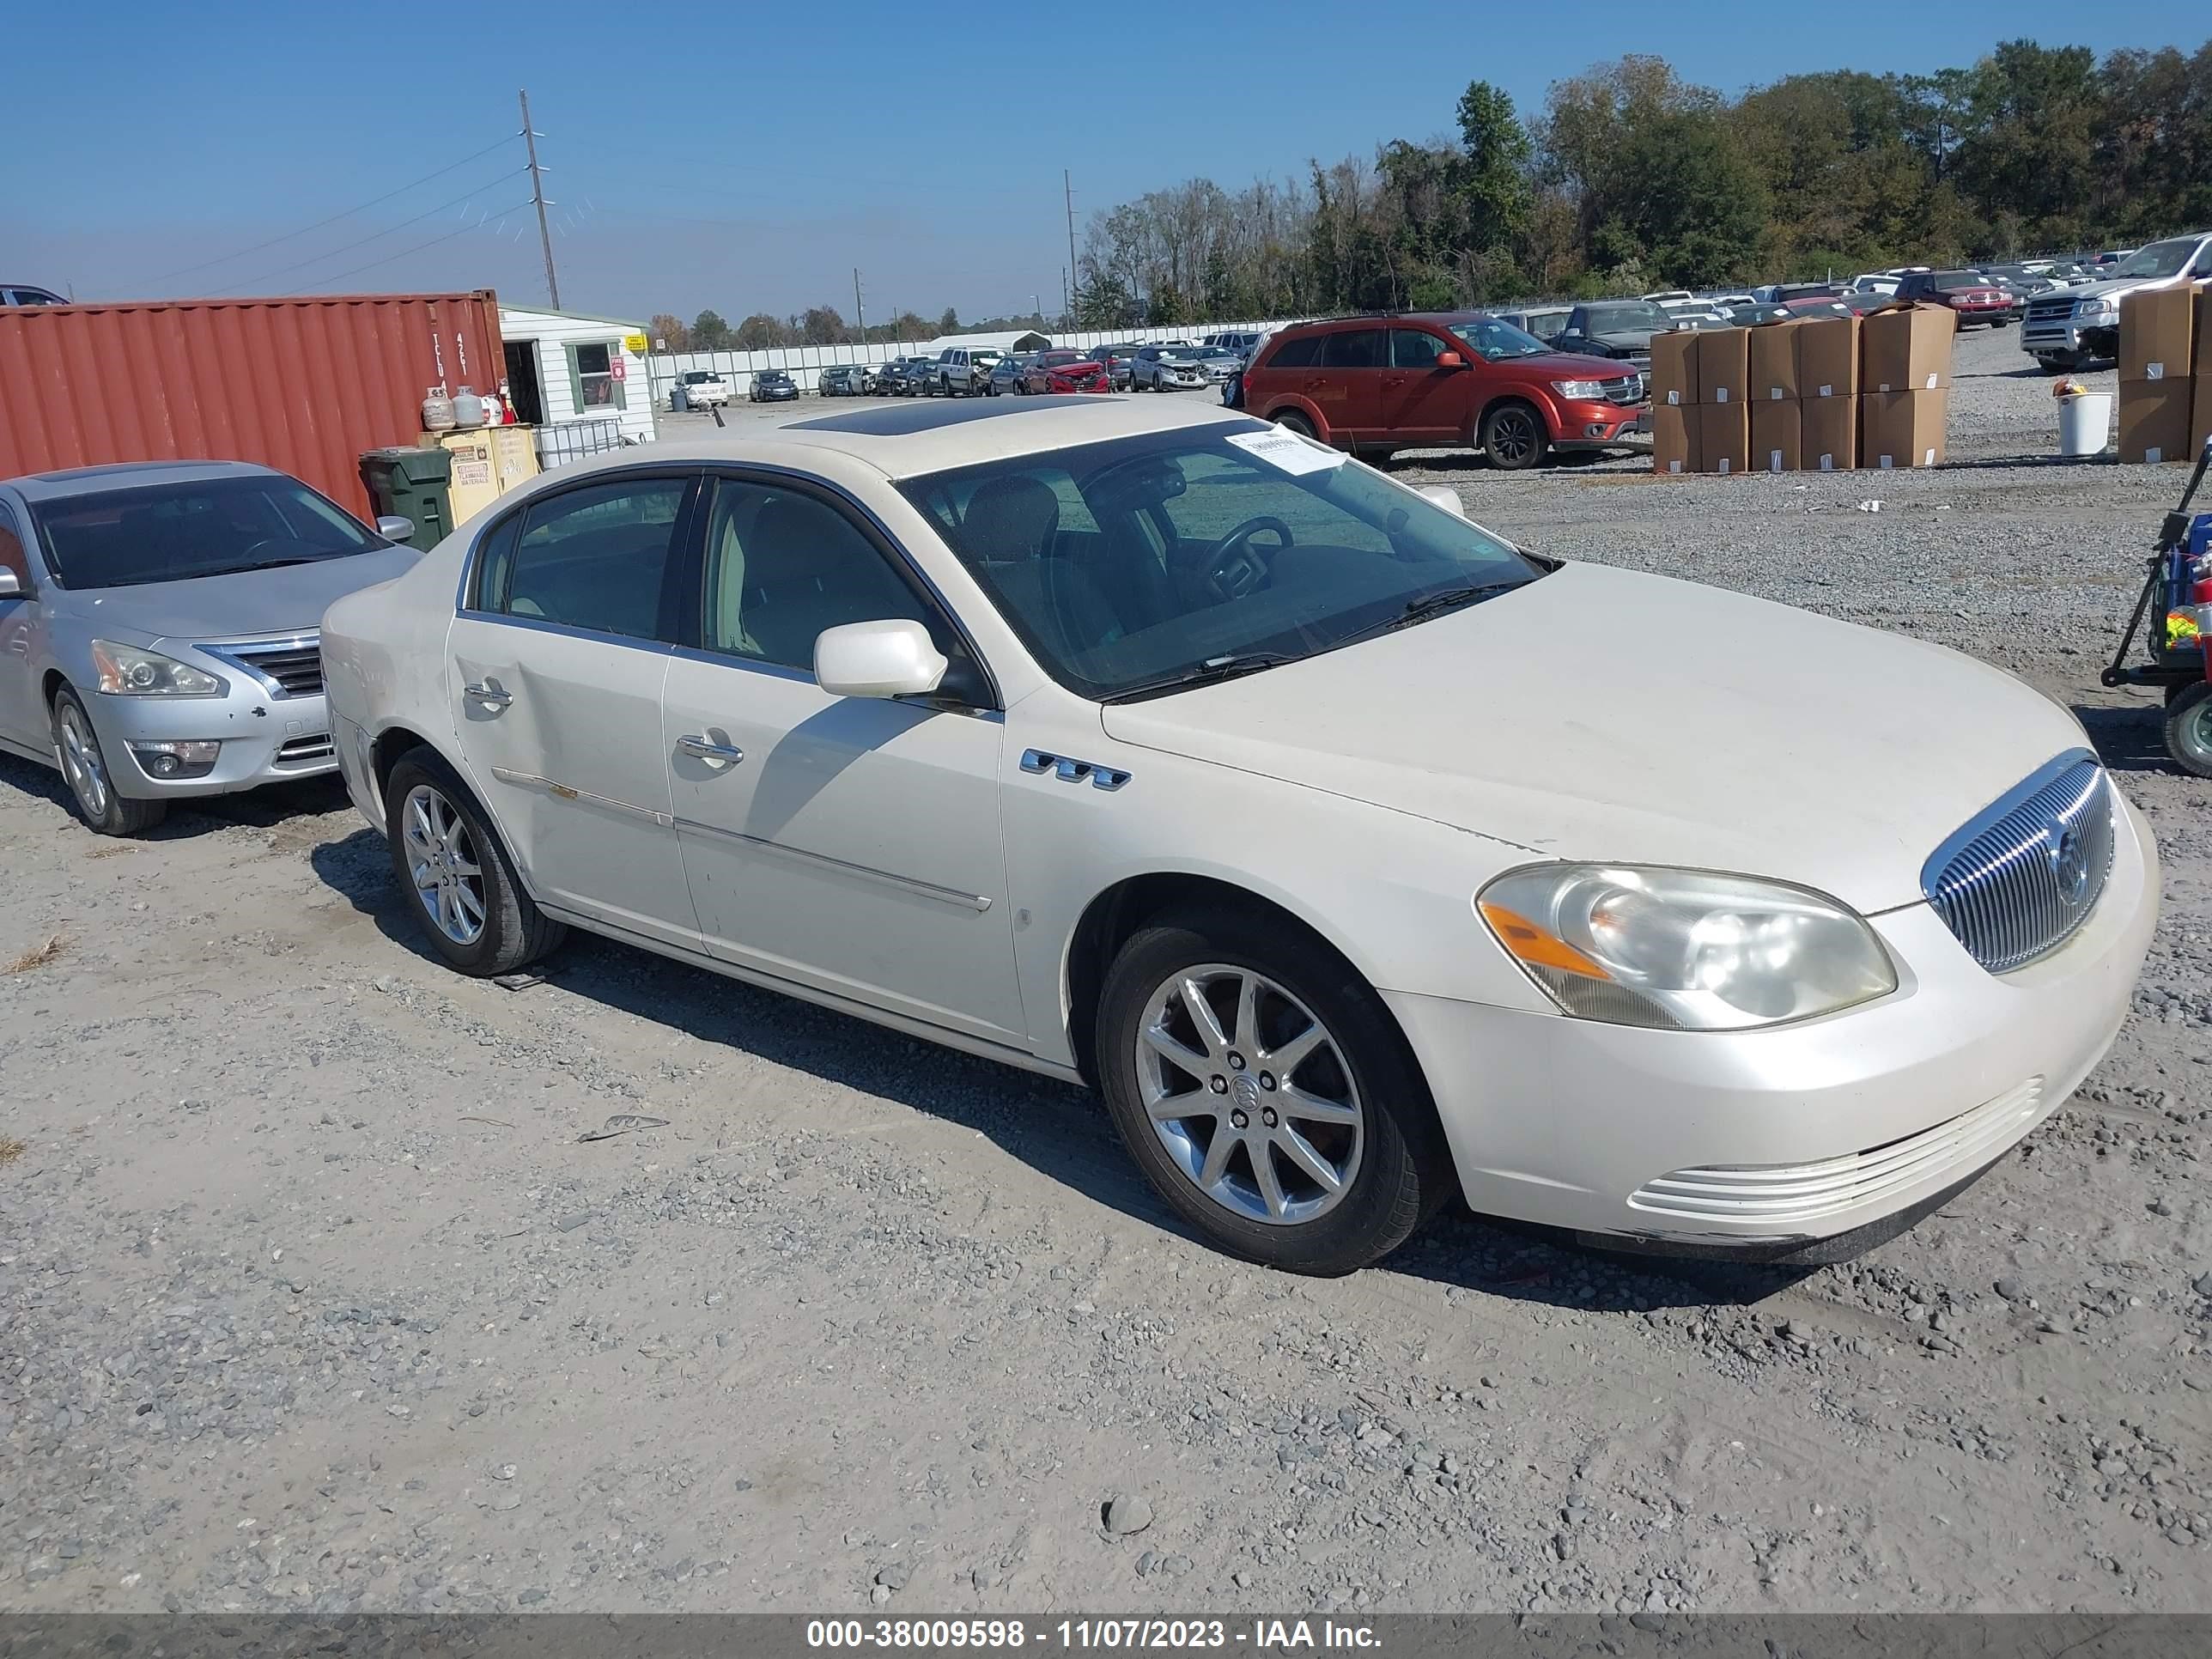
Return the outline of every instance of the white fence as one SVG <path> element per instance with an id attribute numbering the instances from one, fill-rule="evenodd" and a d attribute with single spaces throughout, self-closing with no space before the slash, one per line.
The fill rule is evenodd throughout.
<path id="1" fill-rule="evenodd" d="M 818 392 L 820 370 L 830 367 L 851 364 L 880 365 L 897 357 L 921 354 L 928 342 L 767 348 L 763 349 L 653 354 L 646 361 L 655 410 L 666 411 L 677 376 L 692 370 L 713 370 L 731 382 L 734 396 L 748 395 L 754 373 L 776 369 L 790 374 L 803 394 Z M 1195 342 L 1208 334 L 1233 331 L 1269 331 L 1288 325 L 1289 319 L 1209 322 L 1133 330 L 1060 331 L 1039 330 L 1054 346 L 1085 350 L 1097 345 L 1179 339 Z"/>

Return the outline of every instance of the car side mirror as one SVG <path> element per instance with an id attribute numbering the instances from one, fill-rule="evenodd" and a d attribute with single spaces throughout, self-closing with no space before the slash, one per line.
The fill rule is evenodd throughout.
<path id="1" fill-rule="evenodd" d="M 1439 368 L 1449 369 L 1458 369 L 1467 368 L 1467 361 L 1463 355 L 1455 350 L 1446 350 L 1437 356 L 1435 366 Z"/>
<path id="2" fill-rule="evenodd" d="M 24 592 L 23 584 L 16 572 L 10 568 L 0 568 L 0 599 L 22 597 Z"/>
<path id="3" fill-rule="evenodd" d="M 380 515 L 376 521 L 376 532 L 384 539 L 395 543 L 407 543 L 411 541 L 416 527 L 412 520 L 398 515 Z"/>
<path id="4" fill-rule="evenodd" d="M 1464 505 L 1455 489 L 1445 485 L 1422 486 L 1419 492 L 1424 499 L 1439 507 L 1463 519 L 1466 515 Z"/>
<path id="5" fill-rule="evenodd" d="M 932 693 L 941 685 L 949 666 L 947 659 L 935 648 L 924 625 L 912 620 L 878 620 L 840 625 L 823 630 L 816 640 L 814 659 L 815 676 L 822 691 L 835 696 L 886 699 Z"/>

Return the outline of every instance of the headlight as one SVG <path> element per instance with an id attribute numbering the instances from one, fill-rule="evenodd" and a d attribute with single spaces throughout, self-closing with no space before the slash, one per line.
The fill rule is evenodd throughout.
<path id="1" fill-rule="evenodd" d="M 1475 907 L 1493 934 L 1536 982 L 1571 1015 L 1619 1024 L 1692 1031 L 1741 1030 L 1826 1013 L 1888 994 L 1896 988 L 1895 968 L 1865 921 L 1816 892 L 1747 877 L 1674 869 L 1571 864 L 1530 867 L 1499 877 L 1479 894 Z"/>
<path id="2" fill-rule="evenodd" d="M 2110 314 L 2117 309 L 2112 300 L 2098 298 L 2086 300 L 2080 302 L 2078 307 L 2078 314 L 2084 317 L 2096 317 Z"/>
<path id="3" fill-rule="evenodd" d="M 1554 388 L 1562 397 L 1572 400 L 1595 401 L 1603 400 L 1605 394 L 1602 383 L 1593 380 L 1562 380 L 1553 382 Z"/>
<path id="4" fill-rule="evenodd" d="M 227 684 L 218 677 L 167 656 L 139 647 L 95 639 L 89 647 L 98 677 L 98 690 L 109 695 L 139 696 L 218 696 L 228 691 Z"/>

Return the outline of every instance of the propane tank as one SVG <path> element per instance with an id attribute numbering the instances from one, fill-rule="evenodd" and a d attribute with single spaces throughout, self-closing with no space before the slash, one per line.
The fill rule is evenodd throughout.
<path id="1" fill-rule="evenodd" d="M 453 401 L 447 394 L 443 384 L 428 388 L 422 406 L 423 428 L 432 433 L 452 429 L 456 424 L 456 411 Z"/>
<path id="2" fill-rule="evenodd" d="M 483 402 L 469 386 L 464 385 L 452 400 L 453 425 L 464 429 L 472 429 L 483 427 L 486 422 L 486 412 Z"/>

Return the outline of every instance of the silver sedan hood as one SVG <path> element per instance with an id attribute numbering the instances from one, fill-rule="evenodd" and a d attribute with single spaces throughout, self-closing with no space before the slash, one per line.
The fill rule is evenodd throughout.
<path id="1" fill-rule="evenodd" d="M 313 632 L 319 628 L 323 613 L 332 602 L 359 589 L 395 578 L 412 568 L 421 556 L 411 549 L 391 547 L 359 554 L 258 571 L 54 593 L 56 618 L 74 618 L 91 631 L 133 635 L 149 643 L 161 640 L 218 641 Z"/>
<path id="2" fill-rule="evenodd" d="M 1116 738 L 1371 802 L 1560 858 L 1727 869 L 1810 885 L 1869 914 L 1919 901 L 1923 863 L 1963 823 L 2054 756 L 2087 745 L 2080 726 L 2056 705 L 2005 674 L 1950 651 L 1724 591 L 1601 566 L 1569 565 L 1513 593 L 1371 641 L 1211 687 L 1103 709 L 1104 726 Z"/>

